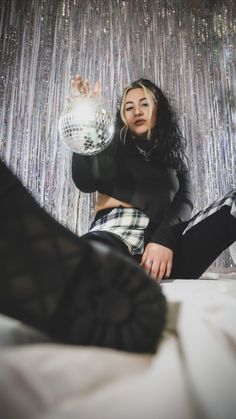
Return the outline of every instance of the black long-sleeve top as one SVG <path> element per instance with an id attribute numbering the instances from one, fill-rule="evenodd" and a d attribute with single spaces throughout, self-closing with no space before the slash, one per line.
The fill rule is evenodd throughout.
<path id="1" fill-rule="evenodd" d="M 152 242 L 160 244 L 174 250 L 178 241 L 178 235 L 181 231 L 181 224 L 190 218 L 192 209 L 192 186 L 188 169 L 182 170 L 178 173 L 173 169 L 165 169 L 161 167 L 154 155 L 150 161 L 146 161 L 136 148 L 135 139 L 131 139 L 124 145 L 118 140 L 113 139 L 109 146 L 102 153 L 92 156 L 85 156 L 74 153 L 72 161 L 72 176 L 75 184 L 81 191 L 89 193 L 97 191 L 117 199 L 128 203 L 144 212 L 150 219 L 149 224 L 145 232 L 145 243 Z M 172 228 L 179 225 L 180 228 Z"/>

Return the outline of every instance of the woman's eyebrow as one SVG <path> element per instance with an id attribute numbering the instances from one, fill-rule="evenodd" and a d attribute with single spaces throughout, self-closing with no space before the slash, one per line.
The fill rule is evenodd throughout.
<path id="1" fill-rule="evenodd" d="M 131 101 L 127 101 L 125 104 L 125 105 L 128 104 L 132 104 L 135 102 Z M 147 98 L 145 97 L 140 99 L 139 98 L 139 102 L 144 101 L 142 100 L 147 100 Z"/>

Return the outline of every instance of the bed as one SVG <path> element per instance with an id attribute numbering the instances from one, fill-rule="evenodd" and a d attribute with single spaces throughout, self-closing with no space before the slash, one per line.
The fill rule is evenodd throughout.
<path id="1" fill-rule="evenodd" d="M 16 321 L 0 316 L 0 415 L 2 419 L 157 419 L 236 419 L 236 279 L 234 274 L 213 279 L 209 277 L 196 280 L 177 280 L 162 282 L 162 288 L 168 300 L 169 313 L 168 324 L 161 342 L 154 355 L 137 355 L 114 350 L 91 347 L 72 347 L 53 343 L 46 337 Z"/>

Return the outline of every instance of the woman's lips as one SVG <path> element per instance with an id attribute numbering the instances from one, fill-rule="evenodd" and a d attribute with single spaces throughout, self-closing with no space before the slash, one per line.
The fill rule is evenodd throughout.
<path id="1" fill-rule="evenodd" d="M 137 122 L 136 120 L 134 124 L 140 126 L 138 125 L 142 125 L 146 123 L 146 120 L 137 120 Z"/>

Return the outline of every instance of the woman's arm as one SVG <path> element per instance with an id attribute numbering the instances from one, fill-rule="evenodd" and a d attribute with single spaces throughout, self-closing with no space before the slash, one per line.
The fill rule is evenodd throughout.
<path id="1" fill-rule="evenodd" d="M 89 193 L 97 191 L 99 186 L 98 165 L 98 156 L 86 156 L 80 155 L 76 153 L 73 153 L 72 160 L 72 178 L 77 188 L 83 192 Z"/>
<path id="2" fill-rule="evenodd" d="M 88 193 L 97 191 L 103 183 L 111 181 L 115 174 L 117 166 L 115 158 L 116 146 L 114 138 L 105 150 L 98 154 L 90 156 L 81 155 L 73 152 L 72 163 L 72 177 L 75 184 L 82 192 L 86 192 Z"/>
<path id="3" fill-rule="evenodd" d="M 174 250 L 178 241 L 174 231 L 179 229 L 173 229 L 172 227 L 190 219 L 193 207 L 193 197 L 192 184 L 190 175 L 189 171 L 186 167 L 183 171 L 177 174 L 178 179 L 179 183 L 179 189 L 174 198 L 170 207 L 166 213 L 162 221 L 158 227 L 153 233 L 149 241 L 157 243 L 167 247 Z"/>
<path id="4" fill-rule="evenodd" d="M 193 206 L 192 197 L 192 184 L 189 172 L 187 169 L 178 174 L 179 188 L 169 209 L 166 213 L 161 223 L 153 233 L 146 247 L 142 257 L 141 264 L 149 275 L 150 274 L 154 279 L 160 280 L 163 278 L 168 278 L 171 274 L 174 250 L 176 247 L 181 234 L 181 229 L 177 226 L 190 218 Z"/>

